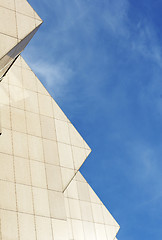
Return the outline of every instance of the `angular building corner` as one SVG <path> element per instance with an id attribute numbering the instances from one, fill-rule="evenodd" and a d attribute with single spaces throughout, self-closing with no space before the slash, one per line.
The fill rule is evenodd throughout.
<path id="1" fill-rule="evenodd" d="M 43 22 L 26 0 L 0 0 L 0 109 L 0 129 L 2 133 L 0 137 L 0 240 L 7 240 L 98 240 L 116 240 L 116 236 L 119 229 L 119 225 L 114 219 L 86 181 L 79 171 L 80 167 L 91 152 L 89 147 L 32 71 L 21 56 L 19 56 L 38 29 Z"/>

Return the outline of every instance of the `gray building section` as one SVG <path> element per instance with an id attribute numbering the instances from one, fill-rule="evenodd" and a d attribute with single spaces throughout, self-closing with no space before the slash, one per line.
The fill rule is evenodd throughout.
<path id="1" fill-rule="evenodd" d="M 0 240 L 7 240 L 98 240 L 114 240 L 119 229 L 119 225 L 114 219 L 102 203 L 89 185 L 79 171 L 81 166 L 91 152 L 90 148 L 77 131 L 26 63 L 23 58 L 19 55 L 33 36 L 42 22 L 40 18 L 31 7 L 26 0 L 0 0 L 0 77 L 3 77 L 0 87 L 0 104 L 1 108 L 0 117 L 0 127 L 2 134 L 0 137 Z"/>

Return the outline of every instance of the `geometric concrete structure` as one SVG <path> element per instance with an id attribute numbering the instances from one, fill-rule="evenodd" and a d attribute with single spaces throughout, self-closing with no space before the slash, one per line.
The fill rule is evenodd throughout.
<path id="1" fill-rule="evenodd" d="M 89 147 L 32 71 L 21 56 L 19 55 L 38 29 L 42 22 L 40 18 L 31 7 L 26 0 L 0 0 L 0 76 L 3 80 L 0 84 L 0 122 L 2 135 L 0 137 L 0 240 L 7 240 L 98 240 L 114 240 L 119 229 L 119 225 L 110 214 L 81 174 L 78 170 L 91 152 Z"/>
<path id="2" fill-rule="evenodd" d="M 26 0 L 0 0 L 0 19 L 1 17 L 0 26 L 0 69 L 1 69 L 0 73 L 0 77 L 2 77 L 12 63 L 16 56 L 18 56 L 22 51 L 31 39 L 38 29 L 42 22 L 42 21 Z"/>

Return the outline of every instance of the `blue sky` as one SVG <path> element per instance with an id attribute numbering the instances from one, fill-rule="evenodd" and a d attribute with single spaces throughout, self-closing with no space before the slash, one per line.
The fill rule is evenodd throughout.
<path id="1" fill-rule="evenodd" d="M 24 52 L 23 56 L 57 102 L 92 149 L 91 154 L 81 169 L 82 173 L 121 226 L 118 236 L 118 240 L 143 240 L 162 239 L 162 118 L 162 17 L 162 0 L 139 0 L 133 1 L 125 0 L 31 0 L 29 2 L 42 18 L 44 22 L 40 29 Z"/>

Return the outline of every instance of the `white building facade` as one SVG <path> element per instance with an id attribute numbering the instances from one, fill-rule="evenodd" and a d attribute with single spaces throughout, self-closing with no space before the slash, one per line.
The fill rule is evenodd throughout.
<path id="1" fill-rule="evenodd" d="M 25 47 L 34 35 L 42 23 L 41 19 L 26 0 L 0 0 L 0 114 L 0 161 L 0 240 L 114 240 L 119 229 L 119 225 L 114 219 L 102 203 L 89 185 L 79 171 L 81 166 L 91 152 L 92 151 L 38 79 L 24 60 L 20 55 Z"/>

